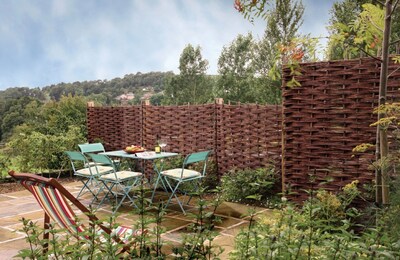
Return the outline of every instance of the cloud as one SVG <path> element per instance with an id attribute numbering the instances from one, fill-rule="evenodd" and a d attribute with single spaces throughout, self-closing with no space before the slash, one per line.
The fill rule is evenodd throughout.
<path id="1" fill-rule="evenodd" d="M 131 73 L 157 71 L 173 71 L 178 72 L 179 58 L 182 51 L 187 44 L 200 45 L 204 58 L 209 60 L 210 67 L 208 73 L 217 74 L 217 61 L 224 45 L 230 44 L 238 35 L 252 32 L 256 39 L 263 36 L 265 22 L 259 20 L 253 25 L 242 17 L 233 7 L 233 0 L 216 1 L 212 0 L 160 0 L 146 1 L 142 0 L 122 1 L 92 0 L 81 1 L 77 0 L 36 1 L 26 0 L 5 0 L 0 2 L 0 32 L 2 36 L 0 40 L 0 89 L 15 86 L 44 86 L 58 83 L 102 79 L 110 79 Z M 306 23 L 305 31 L 318 31 L 321 27 L 313 24 L 321 24 L 320 20 Z M 306 0 L 307 5 L 316 1 Z M 326 16 L 317 18 L 326 21 Z"/>

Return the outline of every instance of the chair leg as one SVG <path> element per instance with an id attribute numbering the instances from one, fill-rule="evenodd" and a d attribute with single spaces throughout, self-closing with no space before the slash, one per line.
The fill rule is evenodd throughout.
<path id="1" fill-rule="evenodd" d="M 44 241 L 46 241 L 43 246 L 43 252 L 46 253 L 47 253 L 48 249 L 49 234 L 50 222 L 50 218 L 48 214 L 44 213 L 44 232 L 43 237 Z"/>
<path id="2" fill-rule="evenodd" d="M 186 213 L 181 202 L 176 194 L 177 191 L 179 186 L 182 182 L 180 181 L 179 180 L 175 187 L 176 188 L 172 188 L 172 186 L 168 180 L 169 179 L 165 178 L 165 181 L 169 187 L 171 191 L 171 194 L 165 206 L 166 209 L 174 196 L 175 197 L 177 201 L 177 202 L 181 209 L 184 214 L 186 215 Z"/>
<path id="3" fill-rule="evenodd" d="M 168 190 L 163 180 L 161 175 L 158 175 L 156 182 L 154 186 L 153 192 L 151 197 L 151 201 L 152 203 L 155 195 L 156 190 L 158 186 L 159 181 L 161 181 L 162 189 L 163 187 L 164 191 L 168 192 Z"/>
<path id="4" fill-rule="evenodd" d="M 81 182 L 83 183 L 83 186 L 78 194 L 76 198 L 78 198 L 85 193 L 82 192 L 86 189 L 94 196 L 96 196 L 92 190 L 91 189 L 89 185 L 90 184 L 88 183 L 93 181 L 92 178 L 85 179 L 87 180 L 85 182 L 83 178 L 81 178 Z"/>
<path id="5" fill-rule="evenodd" d="M 111 183 L 111 186 L 109 186 L 105 183 L 107 182 L 102 181 L 104 186 L 105 188 L 106 186 L 107 191 L 105 195 L 101 201 L 99 203 L 97 207 L 98 209 L 101 206 L 104 201 L 108 198 L 109 194 L 113 194 L 112 191 L 112 190 L 115 185 L 115 183 Z"/>
<path id="6" fill-rule="evenodd" d="M 121 189 L 123 192 L 123 196 L 117 206 L 114 210 L 115 213 L 122 204 L 125 199 L 128 198 L 135 207 L 137 208 L 137 206 L 134 201 L 134 198 L 129 195 L 130 190 L 131 192 L 132 187 L 136 186 L 138 179 L 135 179 L 131 185 L 123 187 L 121 183 L 118 184 L 121 185 Z"/>

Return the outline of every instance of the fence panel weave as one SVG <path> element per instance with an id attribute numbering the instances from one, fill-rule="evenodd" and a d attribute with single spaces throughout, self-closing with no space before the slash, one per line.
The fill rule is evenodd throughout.
<path id="1" fill-rule="evenodd" d="M 218 161 L 219 169 L 224 172 L 234 167 L 241 168 L 252 168 L 263 167 L 270 163 L 275 165 L 277 170 L 280 170 L 281 140 L 281 106 L 249 105 L 224 105 L 220 111 L 219 120 L 220 125 L 217 138 L 219 146 L 218 149 Z"/>
<path id="2" fill-rule="evenodd" d="M 131 144 L 142 144 L 142 115 L 140 106 L 130 106 L 128 107 L 88 107 L 87 113 L 88 135 L 88 141 L 93 142 L 100 140 L 104 145 L 106 150 L 117 150 L 122 149 Z"/>
<path id="3" fill-rule="evenodd" d="M 144 146 L 151 149 L 155 146 L 157 137 L 167 140 L 167 150 L 186 154 L 196 151 L 203 150 L 213 150 L 215 146 L 215 138 L 214 133 L 215 125 L 214 104 L 209 105 L 185 106 L 144 106 L 144 122 L 143 126 Z"/>
<path id="4" fill-rule="evenodd" d="M 372 58 L 355 60 L 313 63 L 301 64 L 302 75 L 296 78 L 302 86 L 291 89 L 287 87 L 283 90 L 284 129 L 286 138 L 285 143 L 285 163 L 284 167 L 285 183 L 296 195 L 292 195 L 292 199 L 300 201 L 305 199 L 307 195 L 304 191 L 319 183 L 331 178 L 331 181 L 322 186 L 317 187 L 333 191 L 337 191 L 346 184 L 356 179 L 363 183 L 371 183 L 375 173 L 367 167 L 374 161 L 374 152 L 363 154 L 353 154 L 352 149 L 356 146 L 363 143 L 375 143 L 376 127 L 370 127 L 371 123 L 375 122 L 377 117 L 373 112 L 378 103 L 380 63 Z M 389 79 L 388 92 L 389 101 L 394 101 L 399 87 L 399 73 L 397 72 Z M 291 78 L 289 70 L 284 70 L 284 79 L 287 83 Z M 391 64 L 390 72 L 394 70 L 395 66 Z M 312 184 L 311 179 L 315 179 L 315 184 Z"/>
<path id="5" fill-rule="evenodd" d="M 88 107 L 88 140 L 92 142 L 99 138 L 105 145 L 107 150 L 119 150 L 130 144 L 141 144 L 146 148 L 152 151 L 158 138 L 164 138 L 167 142 L 166 150 L 179 153 L 183 155 L 202 150 L 214 150 L 213 156 L 219 175 L 233 168 L 251 168 L 262 167 L 269 163 L 275 163 L 276 169 L 280 169 L 281 133 L 281 106 L 244 105 L 236 106 L 216 104 L 206 104 L 208 105 L 184 106 L 154 106 L 112 107 Z M 151 171 L 150 166 L 146 164 L 146 172 Z"/>

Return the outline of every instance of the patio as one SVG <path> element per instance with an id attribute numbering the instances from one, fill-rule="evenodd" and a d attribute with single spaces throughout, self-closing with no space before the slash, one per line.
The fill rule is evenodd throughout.
<path id="1" fill-rule="evenodd" d="M 42 226 L 43 218 L 43 212 L 32 195 L 27 190 L 17 192 L 0 194 L 0 259 L 13 259 L 20 249 L 28 247 L 24 234 L 17 231 L 22 228 L 22 223 L 19 221 L 22 217 L 33 220 Z M 220 259 L 227 259 L 229 253 L 233 248 L 235 237 L 242 227 L 246 227 L 249 224 L 247 218 L 243 216 L 248 212 L 248 207 L 244 205 L 240 204 L 224 202 L 217 210 L 217 215 L 221 217 L 222 221 L 215 227 L 219 234 L 214 241 L 214 245 L 220 246 L 225 249 Z M 163 240 L 175 244 L 180 244 L 183 233 L 187 233 L 186 227 L 194 221 L 190 217 L 183 215 L 177 204 L 171 204 L 168 208 L 168 213 L 164 218 L 162 225 L 166 228 L 166 232 L 162 236 Z M 123 205 L 118 211 L 117 223 L 128 225 L 134 223 L 137 217 L 130 212 L 131 208 Z M 105 219 L 108 215 L 112 213 L 110 206 L 105 203 L 95 214 L 101 219 Z M 78 194 L 82 184 L 79 182 L 72 182 L 64 185 L 74 195 Z M 84 195 L 79 199 L 83 204 L 88 205 L 91 200 L 90 195 Z M 258 214 L 271 214 L 270 209 L 257 208 Z M 186 207 L 188 212 L 195 212 L 194 203 L 193 201 L 190 207 Z"/>

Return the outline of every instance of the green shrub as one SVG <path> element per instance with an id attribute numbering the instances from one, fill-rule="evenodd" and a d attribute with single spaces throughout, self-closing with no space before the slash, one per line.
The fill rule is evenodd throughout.
<path id="1" fill-rule="evenodd" d="M 337 195 L 327 192 L 316 192 L 320 195 L 310 199 L 300 210 L 289 204 L 284 204 L 280 210 L 275 210 L 273 214 L 259 219 L 255 225 L 249 223 L 249 228 L 242 230 L 235 239 L 235 248 L 230 254 L 230 259 L 400 259 L 400 240 L 391 238 L 381 227 L 371 228 L 364 227 L 364 232 L 358 234 L 352 230 L 351 215 L 343 211 L 344 200 L 338 198 L 348 191 L 344 191 Z M 342 221 L 331 221 L 329 214 L 333 215 L 333 220 L 340 216 Z M 315 195 L 310 191 L 310 196 Z"/>
<path id="2" fill-rule="evenodd" d="M 264 201 L 269 198 L 273 195 L 273 188 L 277 180 L 275 170 L 272 165 L 268 165 L 268 166 L 264 168 L 252 169 L 245 169 L 239 170 L 235 169 L 230 171 L 221 178 L 221 186 L 223 195 L 225 200 L 229 201 L 238 202 L 243 202 L 248 201 L 250 197 L 255 197 L 261 201 Z"/>

